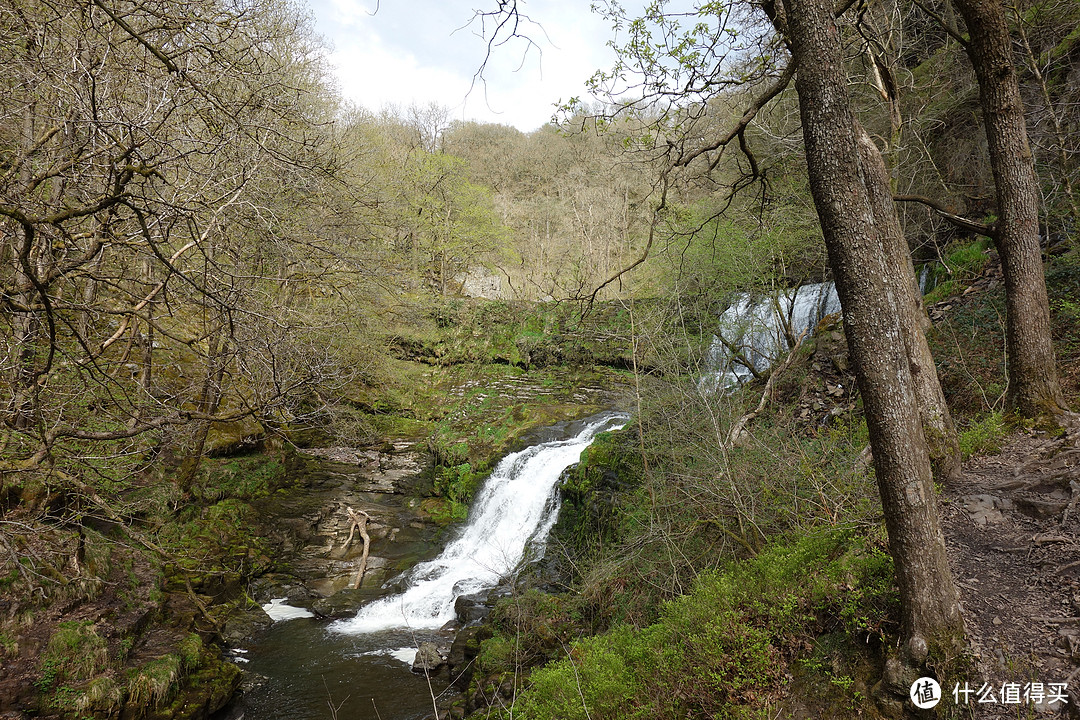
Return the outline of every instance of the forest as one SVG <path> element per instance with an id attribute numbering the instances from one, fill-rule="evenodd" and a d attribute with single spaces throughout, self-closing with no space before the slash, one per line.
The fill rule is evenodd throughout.
<path id="1" fill-rule="evenodd" d="M 1080 419 L 1080 230 L 1080 5 L 1073 0 L 805 0 L 594 5 L 611 26 L 617 63 L 593 75 L 590 98 L 569 100 L 537 131 L 459 120 L 438 104 L 371 110 L 341 98 L 306 7 L 286 0 L 0 0 L 0 718 L 483 718 L 1072 717 L 1080 706 Z M 500 460 L 608 411 L 617 414 L 557 479 L 558 519 L 481 597 L 456 596 L 457 623 L 420 643 L 384 697 L 365 694 L 353 669 L 306 679 L 309 705 L 291 705 L 268 667 L 282 627 L 311 628 L 311 643 L 400 585 L 411 568 L 454 540 Z M 478 11 L 493 64 L 508 39 L 542 25 L 521 0 L 499 0 Z M 282 622 L 267 607 L 282 598 L 306 615 Z M 806 321 L 796 315 L 812 287 L 819 307 Z M 933 710 L 916 690 L 937 681 Z"/>

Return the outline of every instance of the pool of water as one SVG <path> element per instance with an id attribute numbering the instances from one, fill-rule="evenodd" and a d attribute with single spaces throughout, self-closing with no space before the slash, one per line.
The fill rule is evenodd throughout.
<path id="1" fill-rule="evenodd" d="M 437 633 L 400 631 L 358 635 L 346 635 L 328 630 L 326 621 L 301 618 L 274 623 L 246 653 L 236 653 L 244 669 L 266 678 L 265 683 L 248 693 L 229 717 L 253 720 L 419 720 L 434 713 L 432 695 L 438 696 L 449 686 L 445 678 L 437 677 L 429 680 L 411 672 L 411 664 L 415 648 L 425 640 L 448 646 L 450 641 Z"/>

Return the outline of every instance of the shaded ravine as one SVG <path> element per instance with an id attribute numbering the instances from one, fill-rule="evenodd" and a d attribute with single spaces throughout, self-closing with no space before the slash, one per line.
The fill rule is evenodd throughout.
<path id="1" fill-rule="evenodd" d="M 427 680 L 409 670 L 416 647 L 427 641 L 445 648 L 453 642 L 454 630 L 442 628 L 453 623 L 455 599 L 495 588 L 518 570 L 523 562 L 540 558 L 558 510 L 557 480 L 599 433 L 624 425 L 627 415 L 605 412 L 575 423 L 565 423 L 546 430 L 548 438 L 504 458 L 479 490 L 467 524 L 459 528 L 442 553 L 387 583 L 405 590 L 363 606 L 355 617 L 330 624 L 309 617 L 277 622 L 253 646 L 237 654 L 247 670 L 266 680 L 246 694 L 241 709 L 233 715 L 266 720 L 311 720 L 334 717 L 416 720 L 432 713 L 435 697 L 446 688 L 446 680 Z"/>

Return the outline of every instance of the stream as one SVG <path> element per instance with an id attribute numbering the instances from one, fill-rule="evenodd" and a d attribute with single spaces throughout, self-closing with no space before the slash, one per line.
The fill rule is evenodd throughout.
<path id="1" fill-rule="evenodd" d="M 366 604 L 351 618 L 329 623 L 309 617 L 307 612 L 278 605 L 271 609 L 277 620 L 251 647 L 234 651 L 238 662 L 265 682 L 246 693 L 241 706 L 230 717 L 263 720 L 319 720 L 337 718 L 384 720 L 417 720 L 434 713 L 433 698 L 447 690 L 447 680 L 412 674 L 411 667 L 418 645 L 428 641 L 445 648 L 453 639 L 454 604 L 457 597 L 490 591 L 518 572 L 524 564 L 541 558 L 559 508 L 557 484 L 564 469 L 577 462 L 581 453 L 600 432 L 617 429 L 627 422 L 626 414 L 606 412 L 578 422 L 561 424 L 540 432 L 541 441 L 503 458 L 477 493 L 467 523 L 456 530 L 442 552 L 385 584 L 403 590 Z"/>

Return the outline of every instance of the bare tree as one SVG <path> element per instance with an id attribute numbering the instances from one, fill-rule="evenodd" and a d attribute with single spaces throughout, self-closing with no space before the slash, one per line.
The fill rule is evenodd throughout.
<path id="1" fill-rule="evenodd" d="M 0 300 L 9 329 L 4 342 L 3 446 L 21 466 L 88 462 L 111 451 L 130 453 L 130 439 L 145 435 L 145 448 L 182 436 L 167 429 L 289 415 L 318 377 L 308 370 L 286 378 L 298 365 L 280 364 L 240 378 L 239 371 L 259 367 L 247 359 L 262 337 L 278 337 L 278 358 L 305 340 L 295 310 L 275 303 L 270 294 L 289 280 L 302 241 L 305 255 L 320 257 L 319 249 L 294 232 L 287 218 L 307 206 L 332 167 L 324 124 L 329 113 L 315 42 L 293 11 L 269 4 L 257 12 L 212 1 L 39 3 L 10 0 L 0 11 L 7 36 L 20 40 L 4 57 L 0 109 L 17 123 L 5 123 L 0 191 Z M 197 458 L 205 441 L 171 449 Z"/>
<path id="2" fill-rule="evenodd" d="M 1060 415 L 1067 407 L 1059 383 L 1050 325 L 1050 316 L 1039 235 L 1039 188 L 1027 132 L 1004 6 L 1000 0 L 954 0 L 971 36 L 965 47 L 974 67 L 979 86 L 983 118 L 996 190 L 999 218 L 996 224 L 996 243 L 1001 257 L 1006 289 L 1006 331 L 1010 405 L 1023 416 L 1035 418 Z"/>

